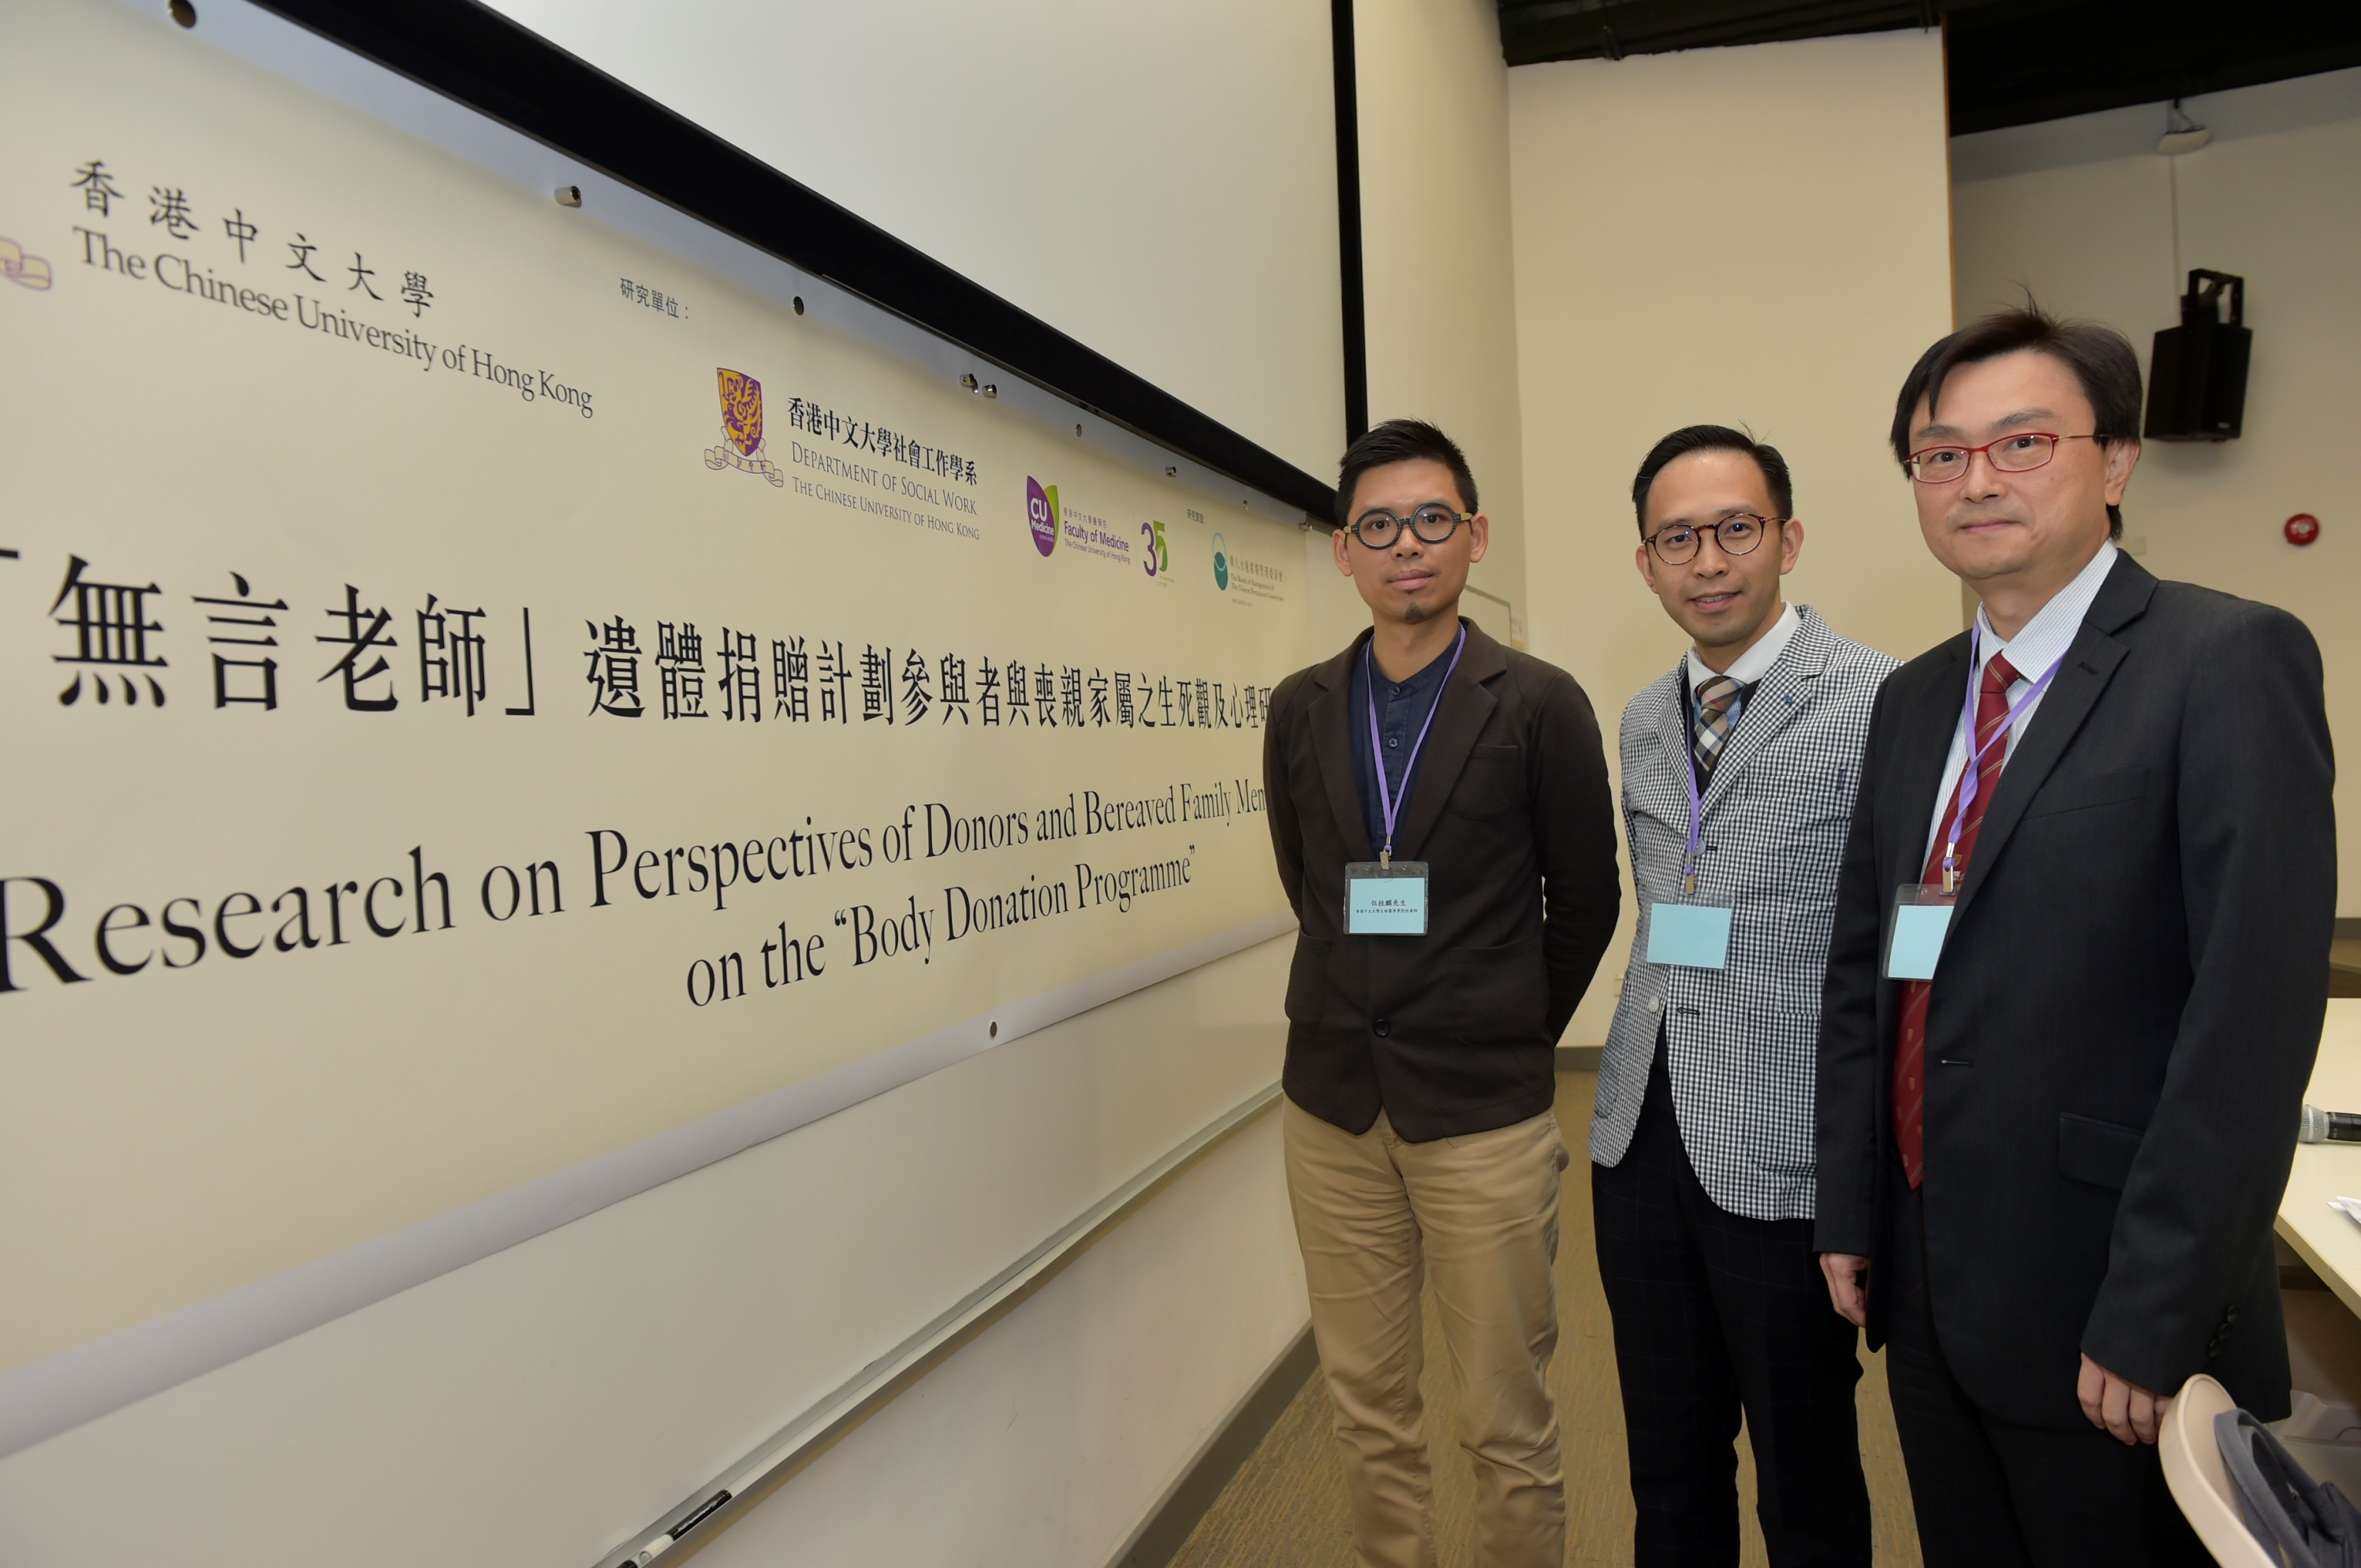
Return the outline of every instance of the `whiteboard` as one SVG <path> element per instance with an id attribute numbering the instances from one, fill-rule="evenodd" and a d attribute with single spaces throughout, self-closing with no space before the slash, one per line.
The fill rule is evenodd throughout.
<path id="1" fill-rule="evenodd" d="M 193 34 L 138 10 L 91 1 L 5 12 L 6 89 L 38 131 L 0 149 L 0 202 L 18 228 L 8 306 L 14 378 L 0 400 L 17 524 L 0 561 L 0 703 L 53 768 L 7 785 L 41 858 L 8 880 L 7 1277 L 0 1385 L 9 1484 L 63 1497 L 60 1458 L 106 1445 L 202 1387 L 247 1387 L 405 1306 L 609 1238 L 602 1267 L 659 1281 L 685 1258 L 636 1226 L 693 1171 L 763 1189 L 767 1158 L 863 1192 L 855 1234 L 929 1266 L 799 1298 L 798 1377 L 857 1369 L 1096 1199 L 1270 1082 L 1272 981 L 1250 989 L 1226 1058 L 1202 1025 L 1159 1018 L 1130 1053 L 1068 1025 L 1287 929 L 1258 817 L 1259 704 L 1306 652 L 1302 533 L 1269 500 L 1191 487 L 1193 473 L 1020 387 L 987 400 L 949 374 L 946 346 L 257 12 L 215 4 Z M 1043 1097 L 1039 1128 L 961 1168 L 962 1197 L 1007 1213 L 991 1225 L 864 1163 L 799 1165 L 859 1105 L 868 1149 L 950 1148 L 974 1107 L 916 1091 L 960 1062 L 1019 1081 L 1011 1045 L 1058 1028 L 1100 1047 L 1104 1103 Z M 665 1501 L 715 1445 L 692 1400 L 653 1484 Z M 753 1387 L 775 1420 L 808 1390 L 790 1377 Z M 1022 1188 L 1050 1168 L 1063 1184 L 1046 1203 Z"/>
<path id="2" fill-rule="evenodd" d="M 477 1568 L 589 1568 L 919 1326 L 1170 1146 L 1276 1078 L 1283 1030 L 1273 1015 L 1292 941 L 1282 938 L 1038 1033 L 407 1291 L 0 1462 L 0 1558 L 50 1568 L 119 1568 L 126 1563 L 396 1568 L 429 1561 Z M 1272 1286 L 1247 1266 L 1292 1260 L 1293 1242 L 1269 1147 L 1258 1158 L 1248 1258 L 1202 1256 L 1192 1288 L 1204 1332 L 1237 1332 Z M 1251 1371 L 1230 1387 L 1128 1409 L 1120 1428 L 1006 1432 L 993 1420 L 976 1436 L 1001 1450 L 982 1473 L 1019 1468 L 1007 1444 L 1061 1442 L 1128 1462 L 1143 1433 L 1186 1439 L 1247 1386 Z M 800 1519 L 842 1523 L 797 1482 L 770 1504 Z M 910 1474 L 830 1478 L 821 1485 L 907 1497 Z M 972 1492 L 973 1475 L 940 1474 L 928 1481 L 933 1500 Z M 1265 1362 L 1302 1323 L 1299 1276 L 1290 1321 L 1252 1361 Z M 1100 1314 L 1086 1337 L 1101 1347 L 1126 1325 Z M 876 1562 L 853 1541 L 822 1556 L 832 1563 Z M 972 1561 L 1012 1562 L 997 1543 L 975 1544 Z M 1275 1117 L 1240 1135 L 1275 1145 Z M 1103 1513 L 1119 1492 L 1111 1485 L 1088 1508 Z M 1177 1361 L 1187 1345 L 1178 1335 L 1159 1343 Z M 764 1523 L 762 1509 L 719 1541 Z M 1133 1495 L 1144 1509 L 1164 1475 Z M 1190 1235 L 1236 1243 L 1208 1224 Z"/>

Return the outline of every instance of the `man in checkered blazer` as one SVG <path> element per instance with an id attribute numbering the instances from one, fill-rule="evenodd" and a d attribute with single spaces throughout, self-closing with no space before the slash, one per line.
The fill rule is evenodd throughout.
<path id="1" fill-rule="evenodd" d="M 1642 920 L 1602 1066 L 1590 1141 L 1598 1265 L 1613 1319 L 1637 1514 L 1637 1568 L 1738 1563 L 1735 1440 L 1742 1410 L 1756 1461 L 1761 1522 L 1771 1564 L 1870 1564 L 1872 1528 L 1854 1420 L 1855 1327 L 1833 1312 L 1814 1248 L 1816 1043 L 1837 883 L 1874 694 L 1897 661 L 1838 635 L 1809 609 L 1783 603 L 1780 586 L 1803 545 L 1786 465 L 1776 450 L 1725 426 L 1692 426 L 1663 439 L 1634 480 L 1641 574 L 1695 644 L 1679 665 L 1633 698 L 1621 720 L 1621 798 Z"/>

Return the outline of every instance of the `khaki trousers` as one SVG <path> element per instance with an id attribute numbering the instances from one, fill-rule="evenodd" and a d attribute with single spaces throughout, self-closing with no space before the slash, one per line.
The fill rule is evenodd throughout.
<path id="1" fill-rule="evenodd" d="M 1402 1141 L 1383 1113 L 1367 1134 L 1353 1135 L 1287 1102 L 1282 1113 L 1290 1196 L 1307 1274 L 1314 1335 L 1334 1412 L 1361 1568 L 1432 1568 L 1437 1563 L 1429 1456 L 1422 1430 L 1422 1277 L 1430 1266 L 1457 1398 L 1459 1442 L 1474 1464 L 1476 1562 L 1482 1568 L 1562 1568 L 1566 1518 L 1555 1410 L 1544 1379 L 1558 1335 L 1553 1281 L 1561 1176 L 1570 1157 L 1552 1113 L 1481 1134 L 1417 1144 Z"/>

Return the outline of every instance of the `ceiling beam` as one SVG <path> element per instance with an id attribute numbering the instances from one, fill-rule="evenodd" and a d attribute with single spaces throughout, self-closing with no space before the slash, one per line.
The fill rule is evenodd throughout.
<path id="1" fill-rule="evenodd" d="M 1948 24 L 1951 131 L 1955 135 L 2207 93 L 2361 65 L 2361 5 L 2323 6 L 2289 0 L 2257 0 L 2226 8 L 2217 0 L 1498 0 L 1504 57 L 1512 65 L 1802 39 Z"/>

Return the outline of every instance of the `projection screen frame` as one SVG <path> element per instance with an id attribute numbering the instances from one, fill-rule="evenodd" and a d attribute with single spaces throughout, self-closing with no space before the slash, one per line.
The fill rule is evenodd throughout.
<path id="1" fill-rule="evenodd" d="M 364 7 L 332 0 L 248 0 L 252 4 L 753 247 L 968 350 L 1084 410 L 1325 522 L 1334 512 L 1334 488 L 989 290 L 504 16 L 469 0 L 421 0 L 398 7 Z M 1358 233 L 1345 236 L 1346 343 L 1359 338 Z M 1351 0 L 1331 1 L 1348 18 Z"/>

